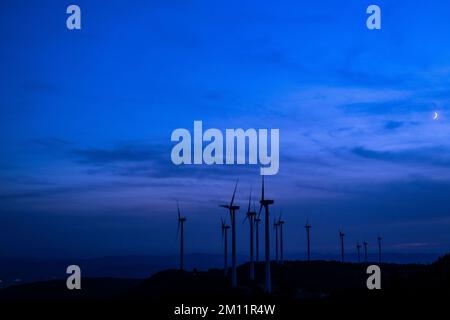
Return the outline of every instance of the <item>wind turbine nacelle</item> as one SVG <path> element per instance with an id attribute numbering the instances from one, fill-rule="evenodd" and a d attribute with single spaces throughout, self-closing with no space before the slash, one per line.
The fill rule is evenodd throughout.
<path id="1" fill-rule="evenodd" d="M 262 200 L 261 199 L 260 204 L 264 206 L 265 205 L 270 205 L 274 204 L 274 200 Z"/>

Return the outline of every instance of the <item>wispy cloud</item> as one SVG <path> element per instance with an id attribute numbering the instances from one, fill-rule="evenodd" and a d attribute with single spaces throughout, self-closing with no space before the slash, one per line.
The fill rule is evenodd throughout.
<path id="1" fill-rule="evenodd" d="M 448 156 L 450 149 L 440 147 L 430 148 L 421 148 L 398 151 L 379 151 L 367 149 L 363 147 L 356 147 L 351 150 L 351 152 L 361 158 L 376 160 L 399 163 L 405 165 L 409 163 L 417 164 L 430 165 L 445 167 L 450 167 L 450 157 Z"/>
<path id="2" fill-rule="evenodd" d="M 422 242 L 414 242 L 412 243 L 405 243 L 393 244 L 392 247 L 394 248 L 401 249 L 422 248 L 435 247 L 440 244 L 436 243 Z"/>

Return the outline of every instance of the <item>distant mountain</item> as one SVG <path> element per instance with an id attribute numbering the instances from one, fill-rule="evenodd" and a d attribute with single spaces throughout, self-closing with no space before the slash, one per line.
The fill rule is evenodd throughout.
<path id="1" fill-rule="evenodd" d="M 437 260 L 441 256 L 437 253 L 406 253 L 388 252 L 384 252 L 382 256 L 384 262 L 393 263 L 407 264 L 416 263 L 429 264 Z M 340 258 L 339 253 L 332 254 L 328 253 L 312 253 L 312 258 L 318 260 L 339 260 Z M 302 260 L 306 257 L 306 253 L 296 253 L 292 254 L 287 254 L 286 257 L 287 259 L 298 260 Z M 357 262 L 357 254 L 353 252 L 346 254 L 346 260 L 350 262 Z M 373 252 L 368 254 L 368 261 L 378 261 L 378 254 Z M 361 260 L 363 257 L 361 253 Z"/>
<path id="2" fill-rule="evenodd" d="M 87 278 L 82 280 L 82 290 L 69 290 L 67 289 L 65 280 L 55 280 L 16 285 L 0 290 L 0 300 L 36 300 L 40 301 L 47 300 L 92 300 L 112 298 L 141 283 L 142 279 L 99 278 L 98 278 Z"/>
<path id="3" fill-rule="evenodd" d="M 170 255 L 166 256 L 115 256 L 87 259 L 52 259 L 18 258 L 0 258 L 0 288 L 16 284 L 67 278 L 66 271 L 67 266 L 74 264 L 79 265 L 82 271 L 83 277 L 97 278 L 104 277 L 127 278 L 145 278 L 161 270 L 177 268 L 179 261 L 178 255 Z M 200 270 L 205 270 L 222 266 L 223 262 L 223 256 L 218 254 L 190 254 L 185 256 L 185 266 L 187 270 L 196 268 Z"/>
<path id="4" fill-rule="evenodd" d="M 174 269 L 178 267 L 179 260 L 178 255 L 168 255 L 166 256 L 116 256 L 86 259 L 59 259 L 9 258 L 0 258 L 0 288 L 16 284 L 65 278 L 67 276 L 65 272 L 68 265 L 75 264 L 80 266 L 84 277 L 95 278 L 111 277 L 118 278 L 146 278 L 159 271 L 169 269 Z M 221 268 L 223 264 L 223 256 L 219 254 L 205 254 L 198 253 L 185 255 L 185 270 L 207 270 L 213 268 Z M 405 263 L 430 263 L 438 258 L 438 254 L 407 254 L 387 253 L 383 255 L 384 262 Z M 332 254 L 313 254 L 313 259 L 330 260 L 337 260 L 339 256 Z M 287 254 L 285 259 L 296 260 L 305 258 L 304 252 L 295 254 Z M 245 263 L 248 258 L 244 255 L 238 255 L 237 260 L 240 264 Z M 356 255 L 347 255 L 348 261 L 356 261 Z M 377 255 L 369 255 L 369 261 L 377 261 Z"/>

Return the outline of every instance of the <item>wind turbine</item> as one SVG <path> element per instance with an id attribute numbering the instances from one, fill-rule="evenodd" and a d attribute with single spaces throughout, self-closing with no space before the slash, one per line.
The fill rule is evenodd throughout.
<path id="1" fill-rule="evenodd" d="M 255 236 L 256 244 L 255 249 L 256 253 L 255 260 L 257 262 L 259 262 L 259 224 L 261 221 L 262 220 L 258 217 L 256 217 L 254 218 L 255 230 Z"/>
<path id="2" fill-rule="evenodd" d="M 271 285 L 270 262 L 270 228 L 269 205 L 274 204 L 274 200 L 265 199 L 264 192 L 264 174 L 262 177 L 262 190 L 260 203 L 260 207 L 258 217 L 258 219 L 264 206 L 265 212 L 265 291 L 270 294 L 271 291 Z"/>
<path id="3" fill-rule="evenodd" d="M 341 257 L 341 262 L 344 262 L 344 239 L 345 235 L 340 228 L 339 232 L 340 240 Z"/>
<path id="4" fill-rule="evenodd" d="M 249 240 L 250 246 L 250 280 L 254 280 L 255 276 L 254 271 L 254 230 L 256 214 L 255 210 L 251 211 L 251 190 L 250 193 L 248 207 L 245 220 L 248 220 L 250 229 L 250 242 Z"/>
<path id="5" fill-rule="evenodd" d="M 306 221 L 305 227 L 306 231 L 307 243 L 307 261 L 310 261 L 310 232 L 311 226 L 308 221 L 308 218 Z"/>
<path id="6" fill-rule="evenodd" d="M 227 276 L 228 272 L 228 229 L 230 229 L 230 227 L 227 223 L 226 225 L 222 217 L 221 223 L 222 239 L 224 242 L 224 273 L 225 277 Z"/>
<path id="7" fill-rule="evenodd" d="M 278 250 L 279 246 L 278 239 L 278 230 L 279 224 L 275 219 L 274 217 L 273 224 L 275 235 L 275 262 L 278 263 L 279 261 L 279 257 Z"/>
<path id="8" fill-rule="evenodd" d="M 363 243 L 364 247 L 364 261 L 367 262 L 368 260 L 368 244 L 365 240 Z"/>
<path id="9" fill-rule="evenodd" d="M 378 235 L 377 239 L 378 245 L 378 251 L 379 259 L 379 263 L 380 265 L 382 261 L 381 248 L 381 243 L 382 239 L 381 236 Z"/>
<path id="10" fill-rule="evenodd" d="M 283 242 L 283 226 L 285 222 L 281 217 L 282 216 L 280 212 L 278 223 L 280 238 L 280 262 L 283 263 L 283 251 L 284 247 Z"/>
<path id="11" fill-rule="evenodd" d="M 237 285 L 236 264 L 236 227 L 235 214 L 237 210 L 241 207 L 233 205 L 236 191 L 238 183 L 237 179 L 235 186 L 231 201 L 229 205 L 220 205 L 220 207 L 228 209 L 230 214 L 231 227 L 232 235 L 232 266 L 231 273 L 232 283 L 232 287 L 236 287 Z"/>
<path id="12" fill-rule="evenodd" d="M 361 244 L 358 242 L 356 246 L 357 250 L 358 263 L 359 263 L 361 262 L 360 255 Z"/>
<path id="13" fill-rule="evenodd" d="M 178 225 L 177 230 L 177 237 L 179 234 L 180 238 L 180 270 L 183 270 L 184 268 L 184 222 L 186 221 L 186 217 L 183 217 L 181 216 L 178 202 L 177 203 Z"/>

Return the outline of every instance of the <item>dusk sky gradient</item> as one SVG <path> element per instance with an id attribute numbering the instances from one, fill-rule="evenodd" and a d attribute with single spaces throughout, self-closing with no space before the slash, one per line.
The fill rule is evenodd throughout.
<path id="1" fill-rule="evenodd" d="M 338 228 L 343 227 L 349 247 L 365 239 L 374 247 L 377 235 L 382 234 L 387 252 L 443 253 L 450 250 L 450 40 L 450 3 L 443 1 L 244 1 L 163 0 L 141 1 L 4 1 L 0 3 L 0 206 L 0 256 L 77 257 L 130 254 L 176 254 L 176 199 L 186 217 L 186 252 L 221 253 L 220 217 L 228 215 L 217 205 L 230 200 L 236 178 L 240 179 L 236 201 L 245 208 L 251 186 L 259 198 L 260 178 L 258 166 L 173 166 L 170 157 L 172 131 L 179 127 L 193 130 L 193 120 L 202 120 L 204 128 L 280 128 L 280 170 L 278 175 L 267 177 L 267 197 L 275 199 L 274 211 L 283 211 L 287 253 L 305 251 L 304 224 L 307 216 L 312 225 L 313 252 L 338 253 Z M 366 7 L 374 2 L 382 8 L 382 30 L 372 32 L 366 28 Z M 72 3 L 82 7 L 82 31 L 69 31 L 66 27 L 66 7 Z M 245 254 L 248 244 L 247 226 L 241 224 L 245 212 L 238 212 L 238 251 Z M 434 111 L 441 116 L 433 121 Z"/>

